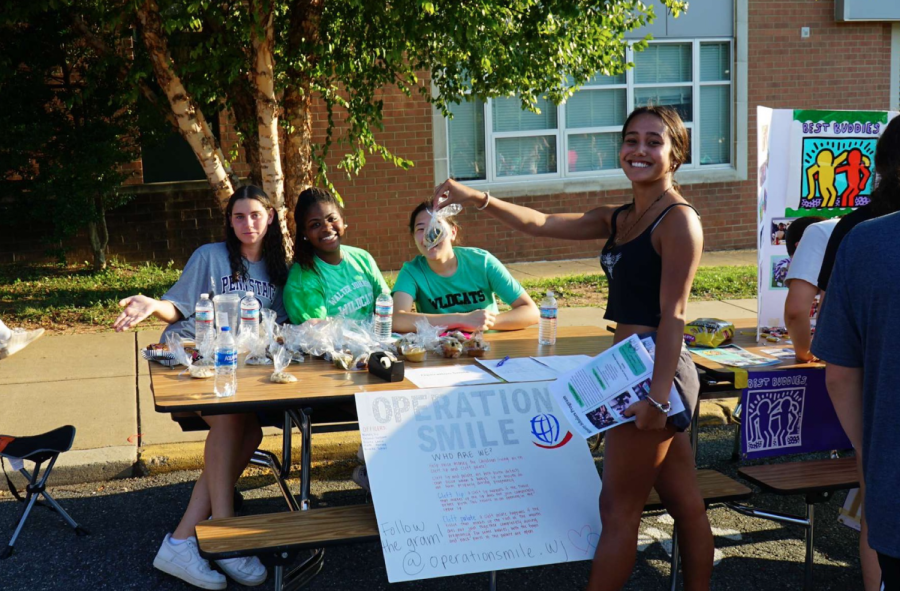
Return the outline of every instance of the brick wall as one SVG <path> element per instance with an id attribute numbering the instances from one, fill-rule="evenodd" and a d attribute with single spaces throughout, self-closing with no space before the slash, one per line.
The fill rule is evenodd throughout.
<path id="1" fill-rule="evenodd" d="M 748 180 L 744 182 L 696 184 L 683 187 L 685 196 L 702 212 L 707 249 L 753 248 L 755 244 L 756 105 L 780 108 L 888 110 L 889 104 L 890 58 L 890 24 L 870 23 L 843 24 L 834 22 L 833 2 L 817 0 L 749 0 L 749 97 Z M 407 229 L 408 214 L 419 201 L 430 196 L 434 184 L 431 107 L 419 97 L 407 98 L 394 89 L 386 89 L 384 130 L 377 134 L 380 141 L 396 154 L 415 161 L 414 168 L 405 172 L 371 154 L 361 175 L 351 180 L 335 169 L 337 157 L 330 159 L 333 181 L 345 199 L 349 225 L 347 243 L 370 250 L 383 269 L 396 269 L 416 253 Z M 219 216 L 208 191 L 173 188 L 156 194 L 140 193 L 134 202 L 110 214 L 111 254 L 135 261 L 149 260 L 182 262 L 196 246 L 221 237 Z M 600 244 L 533 239 L 500 226 L 484 216 L 465 211 L 460 218 L 465 244 L 487 248 L 505 262 L 561 259 L 595 256 Z M 624 203 L 631 198 L 627 190 L 598 193 L 560 194 L 514 198 L 515 202 L 547 211 L 583 211 L 602 203 Z M 0 260 L 9 260 L 9 236 L 0 242 Z M 324 129 L 325 113 L 320 107 L 315 113 L 315 129 Z M 234 140 L 231 127 L 223 120 L 223 144 Z M 800 27 L 811 27 L 811 38 L 801 40 Z M 246 165 L 237 161 L 234 170 L 245 174 Z M 17 241 L 12 249 L 24 248 Z"/>
<path id="2" fill-rule="evenodd" d="M 707 250 L 755 248 L 756 214 L 756 105 L 780 108 L 887 110 L 889 106 L 890 24 L 870 23 L 835 23 L 833 2 L 814 0 L 750 0 L 748 93 L 749 115 L 748 181 L 740 182 L 694 184 L 683 187 L 684 194 L 702 213 Z M 387 113 L 385 143 L 400 154 L 416 161 L 416 168 L 406 174 L 382 163 L 366 168 L 358 180 L 337 183 L 347 202 L 351 226 L 348 242 L 369 249 L 384 269 L 395 269 L 416 252 L 406 228 L 409 212 L 420 199 L 430 195 L 432 186 L 431 122 L 429 109 L 406 101 L 398 122 Z M 465 244 L 487 248 L 504 261 L 536 261 L 594 256 L 602 245 L 550 240 L 536 240 L 498 225 L 486 217 L 465 211 L 460 217 Z M 610 191 L 599 193 L 559 194 L 513 198 L 516 203 L 548 211 L 583 211 L 600 204 L 623 203 L 631 199 L 628 191 Z M 811 38 L 800 39 L 800 27 L 811 27 Z"/>

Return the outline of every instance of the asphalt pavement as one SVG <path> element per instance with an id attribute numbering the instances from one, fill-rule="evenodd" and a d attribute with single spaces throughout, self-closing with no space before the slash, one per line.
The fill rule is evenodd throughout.
<path id="1" fill-rule="evenodd" d="M 146 477 L 53 487 L 52 491 L 72 516 L 92 533 L 78 538 L 51 510 L 35 509 L 10 559 L 0 562 L 0 587 L 3 591 L 174 590 L 190 591 L 192 587 L 153 569 L 152 560 L 165 533 L 172 530 L 179 519 L 199 471 L 177 471 Z M 805 547 L 802 529 L 740 515 L 722 506 L 708 510 L 715 537 L 717 560 L 711 589 L 719 591 L 792 591 L 801 588 Z M 484 574 L 389 585 L 379 543 L 327 549 L 324 570 L 307 588 L 311 591 L 352 589 L 437 591 L 488 589 L 488 576 Z M 815 543 L 815 590 L 848 591 L 862 588 L 856 546 L 859 534 L 836 522 L 843 494 L 818 507 Z M 644 514 L 635 571 L 625 590 L 666 590 L 669 570 L 667 548 L 671 547 L 672 520 L 663 512 Z M 561 591 L 584 589 L 591 564 L 587 561 L 500 572 L 498 590 Z M 312 479 L 313 506 L 364 503 L 364 492 L 348 479 L 355 461 L 343 460 L 315 469 Z M 730 459 L 735 426 L 702 428 L 698 464 L 735 476 L 738 464 Z M 243 514 L 284 511 L 284 503 L 270 476 L 251 468 L 238 483 L 245 500 Z M 755 506 L 801 514 L 804 510 L 803 500 L 758 493 L 750 502 Z M 0 528 L 10 528 L 20 505 L 7 496 L 0 498 Z M 291 483 L 296 492 L 299 488 L 296 474 Z M 602 469 L 602 449 L 598 456 L 598 469 Z M 271 579 L 259 588 L 272 589 Z M 230 582 L 229 590 L 241 586 Z"/>

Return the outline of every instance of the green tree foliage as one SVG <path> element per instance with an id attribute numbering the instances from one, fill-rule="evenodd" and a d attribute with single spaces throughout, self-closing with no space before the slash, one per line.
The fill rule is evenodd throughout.
<path id="1" fill-rule="evenodd" d="M 53 253 L 64 256 L 63 243 L 80 231 L 86 230 L 92 246 L 95 269 L 105 268 L 108 237 L 104 213 L 129 199 L 120 189 L 127 176 L 119 167 L 138 158 L 135 103 L 122 94 L 122 72 L 86 44 L 72 25 L 73 13 L 64 8 L 57 9 L 7 16 L 0 25 L 0 130 L 0 169 L 4 176 L 0 190 L 3 224 L 30 225 Z"/>
<path id="2" fill-rule="evenodd" d="M 538 97 L 545 96 L 559 104 L 596 73 L 615 75 L 631 65 L 624 62 L 625 34 L 655 19 L 652 7 L 638 0 L 344 0 L 157 0 L 90 0 L 103 5 L 107 20 L 90 23 L 98 31 L 135 24 L 137 12 L 152 5 L 169 37 L 175 71 L 197 104 L 215 103 L 233 109 L 251 167 L 258 162 L 258 131 L 256 126 L 253 39 L 264 34 L 267 14 L 273 14 L 275 82 L 286 143 L 281 148 L 287 186 L 294 189 L 316 182 L 330 186 L 326 157 L 336 148 L 341 156 L 338 168 L 349 174 L 357 174 L 369 155 L 377 155 L 404 168 L 413 163 L 379 143 L 375 134 L 381 129 L 384 113 L 383 90 L 393 85 L 409 96 L 418 93 L 448 115 L 450 103 L 479 98 L 518 95 L 524 108 L 535 109 Z M 313 99 L 324 102 L 328 115 L 324 141 L 312 143 L 307 128 Z M 683 0 L 663 0 L 663 4 L 676 16 L 688 6 Z M 147 62 L 135 62 L 138 80 L 153 78 Z M 427 72 L 434 88 L 422 82 L 422 74 Z M 299 158 L 303 165 L 291 165 L 290 158 Z M 638 51 L 646 45 L 646 39 L 636 44 Z M 304 141 L 290 142 L 305 133 Z"/>

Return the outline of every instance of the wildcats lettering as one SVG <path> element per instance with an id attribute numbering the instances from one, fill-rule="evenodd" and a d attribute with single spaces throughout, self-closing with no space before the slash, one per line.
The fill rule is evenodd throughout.
<path id="1" fill-rule="evenodd" d="M 486 301 L 487 297 L 483 291 L 466 292 L 446 294 L 429 300 L 430 304 L 436 309 L 440 310 L 462 305 L 470 305 L 482 303 Z"/>

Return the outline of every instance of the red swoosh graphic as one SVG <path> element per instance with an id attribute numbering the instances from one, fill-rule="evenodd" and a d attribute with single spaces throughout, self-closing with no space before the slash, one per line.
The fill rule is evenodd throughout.
<path id="1" fill-rule="evenodd" d="M 563 446 L 571 440 L 573 436 L 571 432 L 567 432 L 567 433 L 560 443 L 550 446 L 544 445 L 534 442 L 533 443 L 537 446 L 541 448 L 548 449 L 555 449 Z"/>

